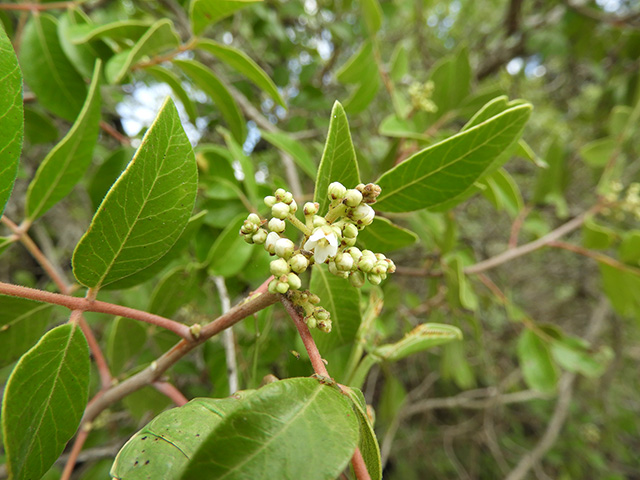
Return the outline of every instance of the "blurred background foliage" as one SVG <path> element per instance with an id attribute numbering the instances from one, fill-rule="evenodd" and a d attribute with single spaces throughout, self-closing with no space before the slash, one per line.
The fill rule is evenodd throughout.
<path id="1" fill-rule="evenodd" d="M 152 275 L 102 298 L 191 323 L 203 323 L 221 313 L 220 296 L 211 276 L 223 276 L 231 301 L 237 301 L 267 277 L 269 257 L 262 249 L 244 244 L 236 233 L 251 203 L 284 185 L 301 199 L 312 199 L 315 172 L 321 155 L 333 101 L 342 101 L 348 115 L 363 181 L 369 181 L 418 150 L 458 132 L 482 105 L 500 95 L 529 100 L 535 108 L 512 161 L 478 183 L 475 195 L 455 206 L 387 216 L 416 233 L 399 248 L 392 244 L 381 247 L 400 268 L 383 286 L 364 289 L 360 310 L 375 317 L 368 346 L 395 341 L 424 321 L 446 323 L 462 328 L 465 340 L 373 366 L 362 388 L 368 403 L 374 407 L 386 479 L 460 478 L 633 479 L 640 470 L 639 330 L 640 310 L 640 231 L 628 185 L 640 181 L 637 133 L 640 61 L 640 6 L 634 0 L 469 0 L 291 1 L 269 0 L 252 4 L 206 29 L 202 35 L 243 51 L 273 78 L 286 107 L 206 49 L 185 48 L 178 60 L 197 60 L 210 67 L 227 87 L 248 122 L 235 132 L 202 82 L 176 62 L 161 63 L 162 57 L 145 58 L 122 80 L 103 85 L 103 130 L 87 179 L 31 229 L 34 237 L 45 253 L 68 272 L 72 251 L 108 188 L 121 172 L 167 94 L 174 95 L 201 168 L 196 213 L 174 252 Z M 276 305 L 235 327 L 241 388 L 257 388 L 267 373 L 281 378 L 311 374 L 309 364 L 296 354 L 304 349 L 285 313 Z M 113 454 L 132 433 L 171 403 L 150 387 L 132 395 L 100 417 L 86 447 L 93 455 L 81 462 L 76 478 L 106 478 Z M 112 374 L 125 378 L 170 348 L 178 337 L 130 320 L 86 313 L 112 365 Z M 19 218 L 24 191 L 38 164 L 70 125 L 39 103 L 26 88 L 26 141 L 17 184 L 5 215 Z M 149 23 L 168 17 L 184 43 L 191 38 L 186 2 L 171 0 L 144 2 L 98 0 L 79 3 L 77 8 L 99 25 L 128 19 Z M 170 379 L 187 397 L 228 395 L 224 347 L 216 338 L 171 369 Z M 539 238 L 618 192 L 621 202 L 589 216 L 582 227 L 552 245 L 481 272 L 465 274 L 463 268 Z M 20 246 L 13 245 L 0 264 L 0 278 L 23 285 L 54 289 L 44 273 Z M 0 18 L 14 43 L 23 33 L 31 13 L 0 9 Z M 341 381 L 352 345 L 325 350 L 329 371 Z M 52 10 L 64 52 L 74 50 L 61 25 L 74 11 Z M 103 41 L 107 50 L 135 44 L 136 37 Z M 51 325 L 65 314 L 54 306 Z M 72 56 L 72 64 L 83 76 L 82 63 Z M 531 456 L 531 469 L 518 470 Z M 55 466 L 46 479 L 60 474 Z"/>

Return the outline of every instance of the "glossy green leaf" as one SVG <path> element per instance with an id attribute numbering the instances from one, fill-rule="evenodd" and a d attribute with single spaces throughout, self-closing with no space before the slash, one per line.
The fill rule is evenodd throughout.
<path id="1" fill-rule="evenodd" d="M 227 123 L 236 141 L 242 144 L 246 136 L 246 123 L 234 99 L 225 86 L 212 71 L 200 63 L 192 60 L 174 60 L 173 63 L 183 70 L 193 81 L 202 90 L 210 97 L 220 111 L 221 115 Z"/>
<path id="2" fill-rule="evenodd" d="M 490 200 L 497 210 L 506 210 L 512 217 L 516 217 L 523 207 L 524 203 L 522 196 L 517 184 L 508 172 L 503 167 L 484 177 L 479 183 L 487 188 L 482 190 L 483 195 Z"/>
<path id="3" fill-rule="evenodd" d="M 324 384 L 313 378 L 292 378 L 271 383 L 247 397 L 240 406 L 225 417 L 208 436 L 195 453 L 181 479 L 190 480 L 209 478 L 225 478 L 229 480 L 255 478 L 284 478 L 312 480 L 323 480 L 336 478 L 347 465 L 358 442 L 359 425 L 348 399 L 335 387 Z"/>
<path id="4" fill-rule="evenodd" d="M 232 14 L 236 11 L 257 2 L 261 2 L 263 0 L 191 0 L 189 12 L 189 16 L 194 34 L 199 35 L 209 25 L 215 23 L 224 18 Z"/>
<path id="5" fill-rule="evenodd" d="M 90 361 L 87 343 L 80 329 L 75 324 L 65 324 L 50 331 L 30 350 L 20 360 L 13 371 L 5 389 L 2 407 L 2 418 L 4 441 L 10 478 L 17 480 L 38 479 L 42 477 L 62 452 L 66 444 L 76 432 L 87 403 L 90 377 Z"/>
<path id="6" fill-rule="evenodd" d="M 367 81 L 378 75 L 374 56 L 373 55 L 373 47 L 371 41 L 365 41 L 362 45 L 345 63 L 335 74 L 338 81 L 345 84 L 360 84 L 366 79 Z"/>
<path id="7" fill-rule="evenodd" d="M 145 71 L 149 73 L 158 80 L 167 84 L 175 94 L 183 105 L 192 123 L 195 123 L 197 116 L 196 108 L 193 101 L 190 96 L 185 90 L 179 77 L 172 72 L 172 71 L 160 66 L 153 66 L 145 68 Z"/>
<path id="8" fill-rule="evenodd" d="M 17 59 L 10 41 L 4 30 L 0 26 L 0 92 L 3 92 L 0 96 L 0 216 L 1 216 L 12 191 L 18 168 L 18 164 L 22 146 L 24 127 L 22 89 L 22 76 Z"/>
<path id="9" fill-rule="evenodd" d="M 180 308 L 191 300 L 199 289 L 200 276 L 196 272 L 184 267 L 177 267 L 165 275 L 158 283 L 152 294 L 148 311 L 161 316 L 169 318 L 173 317 Z"/>
<path id="10" fill-rule="evenodd" d="M 69 121 L 74 121 L 76 117 L 82 108 L 87 89 L 85 82 L 67 58 L 60 45 L 58 34 L 58 22 L 56 18 L 48 14 L 32 15 L 24 30 L 20 52 L 20 60 L 25 82 L 32 89 L 40 103 L 53 113 Z"/>
<path id="11" fill-rule="evenodd" d="M 509 109 L 467 130 L 429 147 L 414 155 L 380 177 L 377 182 L 383 190 L 376 204 L 377 210 L 399 212 L 416 210 L 427 207 L 432 207 L 456 197 L 469 188 L 492 164 L 494 159 L 518 139 L 530 114 L 531 105 L 520 105 Z"/>
<path id="12" fill-rule="evenodd" d="M 147 480 L 151 478 L 178 478 L 199 446 L 226 416 L 242 405 L 242 400 L 254 391 L 241 391 L 231 397 L 222 399 L 196 398 L 183 406 L 166 411 L 156 417 L 130 439 L 122 448 L 116 457 L 111 469 L 111 476 L 117 480 Z"/>
<path id="13" fill-rule="evenodd" d="M 313 267 L 309 289 L 320 297 L 322 306 L 330 312 L 332 323 L 332 331 L 328 334 L 314 330 L 314 337 L 321 352 L 326 352 L 337 347 L 353 342 L 361 322 L 361 317 L 359 304 L 360 298 L 360 291 L 351 285 L 349 281 L 329 273 L 326 265 L 317 265 Z"/>
<path id="14" fill-rule="evenodd" d="M 180 236 L 186 225 L 194 205 L 197 188 L 197 170 L 194 153 L 180 122 L 178 112 L 169 97 L 164 103 L 156 119 L 145 135 L 134 157 L 102 202 L 88 230 L 77 245 L 73 257 L 73 271 L 79 282 L 88 287 L 99 288 L 140 271 L 149 266 L 166 254 Z"/>
<path id="15" fill-rule="evenodd" d="M 24 112 L 24 135 L 27 141 L 34 145 L 39 144 L 55 142 L 59 136 L 59 130 L 49 116 L 37 109 L 29 107 L 25 107 Z"/>
<path id="16" fill-rule="evenodd" d="M 558 378 L 558 373 L 552 359 L 548 345 L 537 335 L 530 330 L 525 329 L 521 334 L 518 340 L 517 349 L 518 356 L 524 379 L 528 386 L 533 389 L 546 393 L 554 392 Z"/>
<path id="17" fill-rule="evenodd" d="M 605 167 L 614 153 L 618 144 L 616 138 L 610 137 L 607 137 L 598 139 L 588 143 L 581 148 L 579 152 L 580 155 L 586 164 L 592 167 L 599 168 Z"/>
<path id="18" fill-rule="evenodd" d="M 69 39 L 75 44 L 81 44 L 107 38 L 120 41 L 124 39 L 137 40 L 148 31 L 152 24 L 148 21 L 142 20 L 123 20 L 100 25 L 82 24 L 71 26 L 69 30 Z"/>
<path id="19" fill-rule="evenodd" d="M 230 66 L 243 75 L 265 92 L 280 105 L 286 107 L 285 103 L 273 81 L 260 66 L 241 50 L 206 39 L 202 39 L 197 42 L 196 47 L 212 54 L 218 59 Z"/>
<path id="20" fill-rule="evenodd" d="M 249 259 L 254 249 L 252 245 L 247 244 L 239 233 L 241 226 L 246 218 L 246 214 L 241 214 L 234 219 L 216 239 L 211 248 L 207 257 L 207 263 L 212 274 L 227 277 L 234 276 L 242 270 Z"/>
<path id="21" fill-rule="evenodd" d="M 78 25 L 84 25 L 92 27 L 90 19 L 79 9 L 69 9 L 66 14 L 59 17 L 58 30 L 58 34 L 61 46 L 65 54 L 77 70 L 85 77 L 91 78 L 92 76 L 96 59 L 108 59 L 113 53 L 111 49 L 101 41 L 97 41 L 91 44 L 83 44 L 79 45 L 72 42 L 70 29 Z"/>
<path id="22" fill-rule="evenodd" d="M 111 373 L 116 376 L 123 372 L 124 369 L 129 366 L 128 363 L 138 355 L 143 349 L 147 341 L 148 333 L 148 326 L 142 322 L 122 317 L 117 317 L 112 321 L 107 343 L 106 354 Z"/>
<path id="23" fill-rule="evenodd" d="M 91 163 L 93 150 L 97 141 L 99 129 L 101 100 L 99 84 L 101 67 L 101 63 L 98 59 L 95 65 L 93 77 L 85 103 L 74 124 L 67 134 L 49 153 L 41 163 L 34 178 L 30 184 L 27 192 L 25 210 L 26 216 L 32 221 L 43 215 L 54 205 L 71 192 L 73 188 L 82 178 Z"/>
<path id="24" fill-rule="evenodd" d="M 358 445 L 370 476 L 372 480 L 382 480 L 382 470 L 380 449 L 375 432 L 367 411 L 367 406 L 364 396 L 360 390 L 356 388 L 345 387 L 345 393 L 351 400 L 359 422 L 360 439 Z"/>
<path id="25" fill-rule="evenodd" d="M 592 249 L 605 249 L 611 246 L 617 235 L 615 231 L 603 225 L 596 223 L 593 218 L 589 218 L 584 223 L 582 227 L 582 243 L 584 247 Z"/>
<path id="26" fill-rule="evenodd" d="M 114 151 L 106 158 L 103 161 L 93 174 L 87 187 L 87 190 L 92 202 L 93 209 L 96 210 L 106 195 L 113 184 L 122 173 L 134 151 L 128 147 L 118 149 Z"/>
<path id="27" fill-rule="evenodd" d="M 327 138 L 319 168 L 315 186 L 314 201 L 320 204 L 320 212 L 326 212 L 329 203 L 327 195 L 327 190 L 330 183 L 335 182 L 340 182 L 348 188 L 353 188 L 360 183 L 358 164 L 349 129 L 347 117 L 342 105 L 336 101 L 332 110 Z"/>
<path id="28" fill-rule="evenodd" d="M 158 276 L 172 261 L 176 260 L 189 245 L 202 225 L 206 215 L 207 211 L 202 211 L 190 218 L 185 228 L 176 242 L 165 255 L 148 267 L 122 279 L 114 282 L 105 287 L 108 289 L 123 289 L 138 285 Z"/>
<path id="29" fill-rule="evenodd" d="M 317 168 L 311 156 L 302 143 L 294 139 L 285 133 L 281 132 L 271 132 L 261 131 L 261 136 L 268 142 L 277 148 L 289 154 L 293 158 L 296 163 L 310 178 L 315 179 L 317 174 Z"/>
<path id="30" fill-rule="evenodd" d="M 462 331 L 456 326 L 434 323 L 426 323 L 417 326 L 396 343 L 384 345 L 375 348 L 374 354 L 387 361 L 394 362 L 413 354 L 427 350 L 436 346 L 448 343 L 452 341 L 462 339 Z"/>
<path id="31" fill-rule="evenodd" d="M 377 0 L 360 0 L 363 15 L 366 27 L 370 36 L 374 36 L 380 28 L 382 24 L 382 10 Z"/>
<path id="32" fill-rule="evenodd" d="M 358 242 L 362 247 L 377 252 L 386 252 L 400 249 L 414 244 L 418 238 L 416 234 L 407 229 L 397 226 L 387 219 L 380 217 L 376 217 L 372 224 L 361 230 L 358 236 Z"/>
<path id="33" fill-rule="evenodd" d="M 30 300 L 14 297 L 0 296 L 0 368 L 8 365 L 16 360 L 35 344 L 45 331 L 51 315 L 51 306 Z"/>
<path id="34" fill-rule="evenodd" d="M 150 55 L 157 54 L 178 47 L 180 43 L 180 39 L 174 28 L 173 23 L 168 19 L 162 19 L 153 24 L 131 49 L 125 50 L 115 55 L 107 62 L 105 70 L 105 75 L 109 83 L 117 84 L 123 81 L 132 66 L 144 57 Z"/>

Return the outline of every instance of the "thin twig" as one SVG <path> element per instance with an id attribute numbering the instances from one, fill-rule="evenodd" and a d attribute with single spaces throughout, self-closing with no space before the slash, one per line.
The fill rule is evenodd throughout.
<path id="1" fill-rule="evenodd" d="M 531 211 L 533 206 L 525 206 L 518 214 L 514 220 L 512 224 L 508 246 L 509 250 L 517 247 L 519 234 L 522 227 L 526 218 Z"/>
<path id="2" fill-rule="evenodd" d="M 0 282 L 0 294 L 14 296 L 62 306 L 74 310 L 102 313 L 129 318 L 158 326 L 171 331 L 183 338 L 189 341 L 193 338 L 188 326 L 161 316 L 128 307 L 95 300 L 93 301 L 83 298 L 74 297 L 67 295 L 54 293 L 36 289 Z"/>
<path id="3" fill-rule="evenodd" d="M 74 441 L 73 445 L 66 462 L 60 480 L 68 480 L 70 479 L 74 469 L 80 453 L 85 443 L 89 433 L 89 429 L 81 429 L 78 433 Z"/>
<path id="4" fill-rule="evenodd" d="M 640 276 L 640 270 L 617 260 L 607 255 L 570 243 L 558 241 L 548 243 L 549 247 L 564 249 L 593 259 L 601 263 L 603 263 L 619 270 L 634 274 Z"/>
<path id="5" fill-rule="evenodd" d="M 232 326 L 222 332 L 222 340 L 225 352 L 229 390 L 230 396 L 237 392 L 239 388 L 237 358 L 236 360 L 235 340 Z M 221 303 L 223 314 L 227 313 L 231 307 L 229 295 L 225 283 L 224 277 L 218 276 L 212 276 L 213 280 L 217 288 Z"/>
<path id="6" fill-rule="evenodd" d="M 15 11 L 41 11 L 57 9 L 63 9 L 72 8 L 84 2 L 81 1 L 64 1 L 62 2 L 53 2 L 41 4 L 40 3 L 0 4 L 0 10 Z"/>
<path id="7" fill-rule="evenodd" d="M 131 145 L 131 140 L 126 136 L 119 132 L 118 130 L 108 123 L 104 121 L 100 121 L 100 128 L 109 135 L 115 139 L 123 145 L 127 146 Z"/>
<path id="8" fill-rule="evenodd" d="M 168 382 L 157 381 L 152 384 L 155 389 L 173 401 L 176 406 L 182 406 L 186 404 L 189 400 L 172 384 Z"/>

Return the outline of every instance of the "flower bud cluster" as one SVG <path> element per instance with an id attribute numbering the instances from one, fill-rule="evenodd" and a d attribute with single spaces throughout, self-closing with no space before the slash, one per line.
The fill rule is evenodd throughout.
<path id="1" fill-rule="evenodd" d="M 609 184 L 609 189 L 608 193 L 604 195 L 604 200 L 610 205 L 603 209 L 602 213 L 606 215 L 611 215 L 620 220 L 624 219 L 625 213 L 631 214 L 638 220 L 640 220 L 640 183 L 635 182 L 630 184 L 625 190 L 623 185 L 618 181 L 614 181 Z"/>
<path id="2" fill-rule="evenodd" d="M 332 323 L 330 318 L 330 314 L 327 310 L 320 306 L 318 306 L 320 299 L 317 295 L 313 294 L 307 290 L 303 291 L 297 291 L 289 293 L 289 298 L 293 303 L 304 311 L 304 321 L 310 329 L 317 328 L 325 333 L 329 333 L 332 328 Z"/>
<path id="3" fill-rule="evenodd" d="M 432 96 L 434 88 L 434 84 L 433 81 L 427 81 L 426 83 L 414 82 L 410 85 L 408 91 L 413 107 L 417 110 L 428 112 L 435 112 L 439 109 L 432 100 Z"/>

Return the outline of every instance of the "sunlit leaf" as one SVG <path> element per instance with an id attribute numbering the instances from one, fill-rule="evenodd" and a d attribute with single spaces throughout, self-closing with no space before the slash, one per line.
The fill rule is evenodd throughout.
<path id="1" fill-rule="evenodd" d="M 224 18 L 232 14 L 236 11 L 257 2 L 261 2 L 263 0 L 191 0 L 189 14 L 194 34 L 199 35 L 209 25 L 215 23 Z"/>

